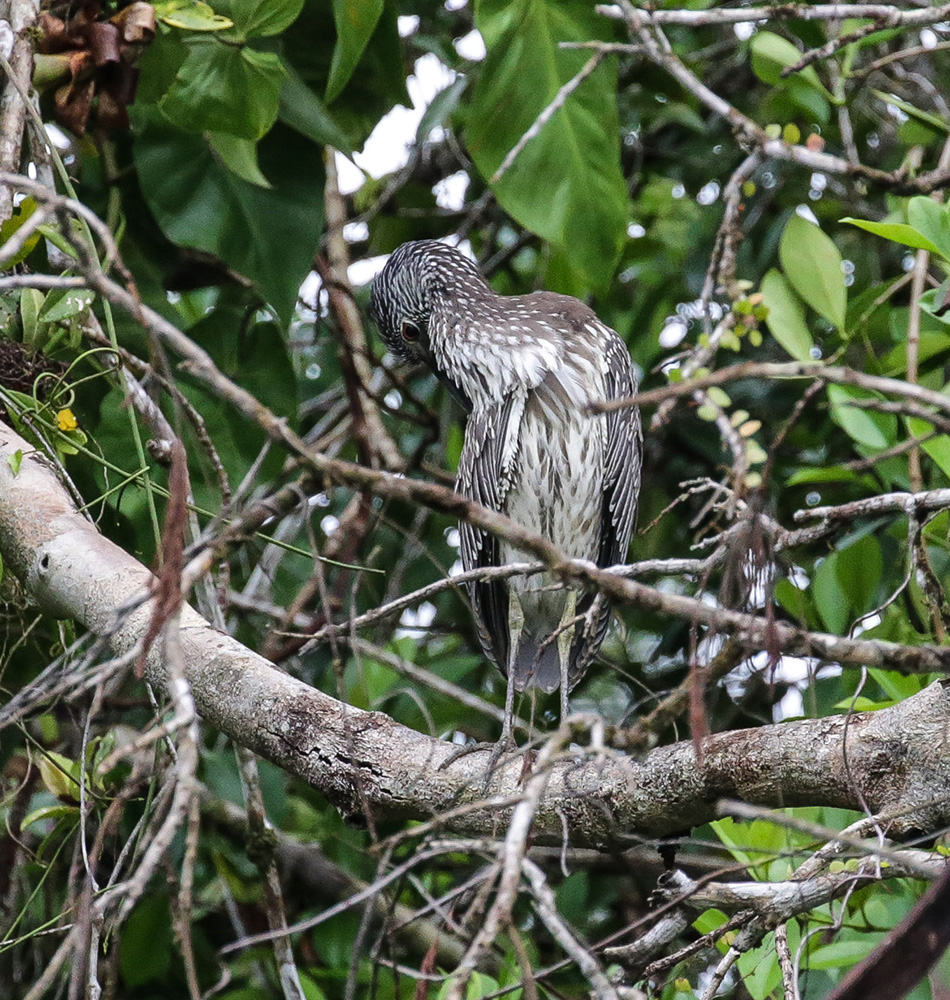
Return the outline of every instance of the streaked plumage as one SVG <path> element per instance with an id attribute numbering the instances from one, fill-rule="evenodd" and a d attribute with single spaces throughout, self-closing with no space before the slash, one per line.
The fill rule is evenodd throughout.
<path id="1" fill-rule="evenodd" d="M 456 250 L 435 240 L 406 243 L 394 252 L 373 286 L 370 309 L 391 351 L 404 359 L 422 358 L 469 412 L 456 487 L 461 493 L 547 537 L 568 555 L 606 566 L 624 562 L 635 518 L 641 466 L 641 432 L 638 411 L 627 407 L 605 415 L 587 413 L 589 403 L 634 395 L 637 382 L 625 343 L 586 306 L 572 297 L 546 292 L 507 297 L 495 294 L 473 263 Z M 549 574 L 471 585 L 470 591 L 482 646 L 518 690 L 536 686 L 550 693 L 567 677 L 568 691 L 582 678 L 603 640 L 610 612 L 604 602 L 593 628 L 564 624 L 591 609 L 592 595 L 563 586 Z M 526 554 L 478 529 L 461 524 L 461 559 L 466 569 L 530 560 Z"/>

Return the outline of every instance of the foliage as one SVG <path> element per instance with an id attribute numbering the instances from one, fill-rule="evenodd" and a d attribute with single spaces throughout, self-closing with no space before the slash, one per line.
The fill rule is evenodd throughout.
<path id="1" fill-rule="evenodd" d="M 871 31 L 791 74 L 801 56 L 868 23 L 768 18 L 752 8 L 742 27 L 696 19 L 664 28 L 673 57 L 762 131 L 748 170 L 749 143 L 683 79 L 638 52 L 610 50 L 571 94 L 559 96 L 593 53 L 562 43 L 627 42 L 627 29 L 583 0 L 477 0 L 472 6 L 397 0 L 168 0 L 155 4 L 155 38 L 142 50 L 129 128 L 60 132 L 59 189 L 104 220 L 116 246 L 79 213 L 66 225 L 32 190 L 0 230 L 7 276 L 82 274 L 74 247 L 84 237 L 138 300 L 178 326 L 226 374 L 324 454 L 379 466 L 382 439 L 361 433 L 353 371 L 369 361 L 367 404 L 405 461 L 405 474 L 451 482 L 460 447 L 460 412 L 426 372 L 396 370 L 370 335 L 367 360 L 333 288 L 366 305 L 369 274 L 404 239 L 459 237 L 506 295 L 544 287 L 584 297 L 625 340 L 650 389 L 703 377 L 734 362 L 830 362 L 859 374 L 850 384 L 758 375 L 703 390 L 672 410 L 650 410 L 635 561 L 704 555 L 750 510 L 792 528 L 797 511 L 950 486 L 947 417 L 867 383 L 875 375 L 947 393 L 950 211 L 916 180 L 946 161 L 946 67 L 928 47 L 945 36 L 946 24 Z M 448 588 L 403 614 L 368 625 L 358 656 L 344 641 L 308 646 L 296 635 L 353 617 L 444 577 L 459 558 L 452 519 L 402 502 L 373 500 L 325 482 L 303 509 L 265 527 L 214 568 L 213 587 L 194 599 L 243 641 L 327 693 L 433 734 L 495 739 L 498 723 L 398 670 L 402 659 L 496 705 L 504 705 L 504 680 L 482 656 L 464 597 Z M 0 287 L 3 337 L 45 355 L 42 374 L 17 383 L 3 354 L 0 397 L 5 415 L 30 442 L 60 460 L 99 529 L 145 563 L 157 564 L 169 475 L 115 358 L 152 392 L 187 447 L 196 530 L 210 532 L 297 476 L 286 455 L 194 371 L 166 356 L 136 317 L 82 284 L 39 287 Z M 91 843 L 100 888 L 138 862 L 166 811 L 173 736 L 133 743 L 156 722 L 152 692 L 129 670 L 89 692 L 53 702 L 4 732 L 0 997 L 24 996 L 48 966 L 79 903 Z M 242 769 L 222 737 L 201 732 L 201 825 L 183 823 L 142 900 L 102 937 L 100 975 L 110 996 L 161 998 L 205 991 L 234 1000 L 278 995 L 279 975 L 268 944 L 221 953 L 232 940 L 267 928 L 262 873 L 269 851 L 246 832 Z M 746 544 L 698 575 L 664 574 L 663 588 L 829 633 L 916 646 L 947 643 L 948 512 L 859 511 L 790 551 Z M 448 996 L 459 955 L 440 949 L 457 921 L 470 933 L 481 924 L 488 854 L 469 846 L 428 860 L 389 886 L 385 913 L 354 905 L 294 937 L 294 955 L 306 998 Z M 659 719 L 652 743 L 784 719 L 881 708 L 913 696 L 932 679 L 760 651 L 704 690 L 702 711 Z M 378 847 L 402 827 L 384 817 L 358 830 L 306 785 L 261 762 L 261 790 L 284 865 L 297 842 L 318 847 L 284 887 L 290 921 L 313 917 L 413 854 L 414 842 Z M 595 668 L 572 701 L 623 729 L 673 691 L 690 689 L 690 668 L 713 658 L 722 637 L 694 637 L 685 620 L 625 606 Z M 821 998 L 911 910 L 922 883 L 911 879 L 868 883 L 786 922 L 805 997 Z M 639 847 L 630 855 L 572 851 L 542 861 L 562 918 L 596 951 L 648 915 L 659 858 Z M 693 831 L 679 862 L 700 872 L 733 866 L 755 881 L 787 881 L 820 840 L 785 824 L 786 815 L 835 833 L 861 816 L 818 803 L 750 822 L 725 821 Z M 525 895 L 467 988 L 466 997 L 587 997 L 590 986 Z M 84 663 L 81 629 L 43 613 L 7 574 L 2 676 L 6 695 L 29 689 L 48 662 Z M 732 969 L 720 995 L 761 999 L 783 995 L 772 929 Z M 654 997 L 691 996 L 736 938 L 732 931 L 652 976 Z M 396 905 L 419 908 L 443 898 L 439 941 L 399 933 Z M 418 108 L 407 159 L 374 176 L 377 159 L 390 154 L 410 96 Z M 510 165 L 505 158 L 553 100 L 563 101 Z M 526 709 L 542 733 L 557 721 L 555 696 Z M 728 915 L 713 908 L 695 916 L 694 937 L 723 927 Z M 419 90 L 441 64 L 443 86 L 421 115 Z M 466 56 L 476 36 L 485 41 L 485 58 Z M 52 89 L 40 105 L 47 123 L 54 117 Z M 434 907 L 418 921 L 423 930 L 440 923 Z M 925 979 L 910 996 L 941 996 Z M 342 194 L 356 163 L 366 174 Z M 194 877 L 187 908 L 182 873 Z"/>

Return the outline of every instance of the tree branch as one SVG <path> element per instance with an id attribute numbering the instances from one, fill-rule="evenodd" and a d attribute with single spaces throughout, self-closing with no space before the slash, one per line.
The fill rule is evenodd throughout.
<path id="1" fill-rule="evenodd" d="M 565 822 L 573 843 L 598 845 L 666 834 L 713 819 L 717 799 L 728 796 L 769 807 L 823 804 L 901 814 L 897 828 L 934 830 L 950 823 L 950 799 L 935 797 L 934 790 L 950 788 L 950 760 L 943 750 L 950 719 L 950 690 L 938 683 L 891 708 L 869 713 L 801 721 L 714 735 L 704 740 L 700 761 L 690 741 L 659 748 L 639 760 L 601 751 L 592 761 L 574 748 L 552 761 L 550 779 L 535 814 L 534 831 L 539 842 L 561 843 Z M 185 672 L 198 712 L 233 739 L 309 782 L 349 817 L 363 816 L 366 809 L 391 819 L 423 819 L 480 799 L 488 753 L 473 753 L 438 771 L 455 746 L 403 727 L 381 713 L 356 710 L 283 673 L 185 606 L 181 614 L 180 640 Z M 151 574 L 130 555 L 106 539 L 77 511 L 49 465 L 20 437 L 0 423 L 0 554 L 34 599 L 49 613 L 78 620 L 120 653 L 134 646 L 150 621 Z M 457 832 L 477 835 L 495 831 L 511 810 L 458 809 L 446 825 Z M 516 758 L 499 767 L 492 783 L 495 792 L 520 794 L 522 761 Z M 146 668 L 152 682 L 164 684 L 169 676 L 159 649 L 152 649 Z M 23 455 L 15 476 L 9 459 L 19 450 Z M 847 768 L 841 751 L 847 738 Z"/>

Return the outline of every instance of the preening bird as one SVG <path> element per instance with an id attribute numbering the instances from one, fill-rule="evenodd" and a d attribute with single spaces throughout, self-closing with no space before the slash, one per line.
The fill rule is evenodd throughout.
<path id="1" fill-rule="evenodd" d="M 468 412 L 457 482 L 458 492 L 546 537 L 567 555 L 605 567 L 625 562 L 635 518 L 641 475 L 642 440 L 639 412 L 630 406 L 604 414 L 590 412 L 588 404 L 632 396 L 638 385 L 629 354 L 621 338 L 578 299 L 546 291 L 507 297 L 496 294 L 468 258 L 444 243 L 427 240 L 405 243 L 393 253 L 374 283 L 369 310 L 390 350 L 400 359 L 424 361 Z M 567 712 L 567 693 L 581 680 L 604 640 L 610 613 L 609 603 L 544 573 L 469 584 L 481 646 L 508 678 L 504 739 L 509 739 L 515 692 L 535 687 L 549 693 L 560 687 L 562 717 Z M 463 522 L 460 526 L 462 563 L 466 570 L 530 561 L 531 557 L 508 542 Z"/>

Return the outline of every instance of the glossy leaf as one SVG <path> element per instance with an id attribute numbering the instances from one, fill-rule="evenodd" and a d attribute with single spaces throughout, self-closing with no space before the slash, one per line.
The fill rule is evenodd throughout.
<path id="1" fill-rule="evenodd" d="M 160 103 L 161 110 L 172 123 L 187 131 L 228 133 L 241 138 L 257 140 L 264 136 L 276 120 L 284 72 L 279 58 L 275 53 L 258 51 L 244 46 L 229 45 L 212 36 L 192 43 L 171 87 Z"/>
<path id="2" fill-rule="evenodd" d="M 352 153 L 352 144 L 323 103 L 293 69 L 284 64 L 285 79 L 280 94 L 278 116 L 281 121 L 319 145 L 329 145 L 344 153 Z"/>
<path id="3" fill-rule="evenodd" d="M 604 288 L 613 274 L 624 238 L 627 215 L 627 193 L 621 170 L 616 95 L 616 64 L 608 59 L 570 95 L 492 188 L 502 206 L 523 225 L 568 254 L 564 263 L 589 286 Z M 489 181 L 511 150 L 564 85 L 584 66 L 589 54 L 559 48 L 561 41 L 589 41 L 605 29 L 588 5 L 554 0 L 485 0 L 476 6 L 476 23 L 489 49 L 472 96 L 467 142 L 476 165 L 484 178 Z"/>
<path id="4" fill-rule="evenodd" d="M 844 331 L 847 297 L 841 255 L 834 243 L 821 229 L 797 214 L 792 214 L 786 226 L 779 245 L 779 257 L 786 276 L 800 297 L 818 313 L 833 323 L 840 331 Z"/>
<path id="5" fill-rule="evenodd" d="M 260 170 L 257 159 L 257 145 L 254 141 L 237 137 L 228 133 L 208 133 L 207 138 L 212 149 L 217 153 L 221 163 L 237 176 L 250 183 L 263 188 L 271 188 L 270 183 Z"/>
<path id="6" fill-rule="evenodd" d="M 154 4 L 156 18 L 170 26 L 189 31 L 220 31 L 233 27 L 234 22 L 230 18 L 218 13 L 208 4 L 200 0 L 167 0 Z"/>
<path id="7" fill-rule="evenodd" d="M 136 162 L 150 208 L 168 238 L 182 246 L 200 249 L 218 256 L 236 270 L 257 282 L 264 298 L 274 306 L 283 319 L 289 320 L 300 284 L 308 272 L 320 237 L 322 217 L 322 162 L 318 149 L 289 130 L 277 129 L 259 147 L 261 169 L 272 184 L 270 191 L 246 182 L 221 165 L 204 138 L 181 132 L 155 119 L 142 127 L 135 148 Z"/>
<path id="8" fill-rule="evenodd" d="M 233 19 L 235 26 L 235 32 L 244 38 L 263 37 L 278 34 L 286 30 L 298 17 L 302 9 L 304 0 L 216 0 L 215 8 Z"/>
<path id="9" fill-rule="evenodd" d="M 767 324 L 772 334 L 778 342 L 793 358 L 803 361 L 812 360 L 811 350 L 815 344 L 806 322 L 802 304 L 782 274 L 777 269 L 770 269 L 763 279 L 761 287 L 763 302 L 768 309 Z"/>

